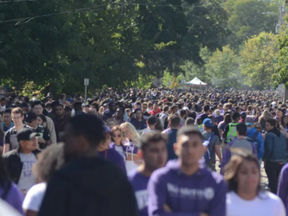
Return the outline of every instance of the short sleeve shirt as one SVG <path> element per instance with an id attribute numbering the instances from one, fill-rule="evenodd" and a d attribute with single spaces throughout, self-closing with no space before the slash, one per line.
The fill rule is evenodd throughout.
<path id="1" fill-rule="evenodd" d="M 19 147 L 19 144 L 17 138 L 17 131 L 15 130 L 15 126 L 11 128 L 5 133 L 4 138 L 4 144 L 9 144 L 10 146 L 10 150 L 11 150 L 15 149 Z M 24 125 L 24 128 L 28 128 L 32 130 L 34 129 L 27 125 Z"/>

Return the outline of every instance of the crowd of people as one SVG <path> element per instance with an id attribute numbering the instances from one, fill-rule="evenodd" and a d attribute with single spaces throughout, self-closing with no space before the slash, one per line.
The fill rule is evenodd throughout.
<path id="1" fill-rule="evenodd" d="M 108 88 L 96 97 L 85 100 L 79 95 L 67 96 L 63 93 L 58 100 L 50 94 L 40 101 L 37 94 L 32 99 L 16 95 L 0 98 L 0 151 L 3 155 L 0 159 L 0 215 L 51 216 L 90 216 L 94 215 L 113 216 L 237 216 L 283 216 L 288 215 L 288 165 L 286 165 L 288 156 L 288 101 L 284 103 L 275 91 L 246 91 L 206 89 L 207 90 L 128 89 L 121 92 Z M 261 185 L 261 167 L 264 167 L 268 180 L 265 186 Z"/>

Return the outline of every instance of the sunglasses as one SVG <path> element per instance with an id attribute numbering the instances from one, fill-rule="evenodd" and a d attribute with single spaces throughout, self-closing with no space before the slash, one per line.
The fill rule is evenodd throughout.
<path id="1" fill-rule="evenodd" d="M 113 134 L 113 137 L 116 137 L 121 138 L 121 135 L 120 134 L 116 135 Z"/>

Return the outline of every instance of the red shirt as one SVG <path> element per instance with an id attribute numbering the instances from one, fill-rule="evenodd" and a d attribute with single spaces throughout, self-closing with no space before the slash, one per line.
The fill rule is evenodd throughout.
<path id="1" fill-rule="evenodd" d="M 155 118 L 157 114 L 161 113 L 161 111 L 159 107 L 158 109 L 155 113 L 154 109 L 149 112 L 149 114 L 154 116 Z"/>

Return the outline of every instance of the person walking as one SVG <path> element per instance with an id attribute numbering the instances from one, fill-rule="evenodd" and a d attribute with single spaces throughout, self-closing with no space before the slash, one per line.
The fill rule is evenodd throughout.
<path id="1" fill-rule="evenodd" d="M 130 216 L 137 216 L 138 212 L 137 205 L 133 189 L 124 173 L 114 164 L 97 156 L 97 148 L 104 139 L 104 123 L 96 115 L 87 114 L 85 115 L 77 115 L 68 120 L 67 124 L 64 131 L 64 154 L 66 162 L 65 166 L 54 173 L 48 183 L 46 191 L 38 216 L 64 215 L 75 216 L 89 216 L 94 215 L 117 216 L 129 215 Z"/>
<path id="2" fill-rule="evenodd" d="M 141 137 L 140 144 L 140 150 L 138 153 L 142 156 L 140 156 L 143 162 L 141 164 L 138 168 L 130 173 L 128 177 L 133 187 L 135 192 L 135 196 L 137 200 L 139 216 L 148 216 L 148 199 L 149 199 L 147 187 L 151 174 L 156 170 L 164 166 L 167 160 L 167 149 L 166 145 L 167 141 L 167 135 L 158 132 L 152 131 L 146 133 Z"/>
<path id="3" fill-rule="evenodd" d="M 175 215 L 224 216 L 226 215 L 226 198 L 227 186 L 222 177 L 218 174 L 208 169 L 204 163 L 199 162 L 205 153 L 206 148 L 203 145 L 203 140 L 201 132 L 196 127 L 182 127 L 177 134 L 177 142 L 175 145 L 176 152 L 179 158 L 178 160 L 169 161 L 166 166 L 155 171 L 150 178 L 148 185 L 148 195 L 149 193 L 148 208 L 149 216 L 163 215 Z"/>
<path id="4" fill-rule="evenodd" d="M 253 216 L 257 215 L 266 216 L 286 216 L 285 209 L 283 204 L 279 197 L 267 191 L 261 191 L 260 181 L 261 175 L 260 168 L 258 162 L 258 158 L 254 155 L 248 153 L 247 151 L 239 149 L 234 149 L 232 158 L 225 168 L 225 179 L 228 184 L 229 194 L 228 192 L 226 201 L 227 205 L 227 215 L 232 216 Z"/>
<path id="5" fill-rule="evenodd" d="M 25 195 L 32 186 L 36 184 L 36 177 L 32 174 L 32 170 L 33 164 L 35 164 L 37 160 L 37 155 L 40 151 L 37 147 L 36 133 L 31 130 L 33 129 L 23 128 L 17 134 L 17 140 L 19 144 L 19 147 L 8 152 L 3 155 L 3 157 L 7 166 L 8 171 L 12 181 L 19 186 L 18 187 L 22 192 Z"/>
<path id="6" fill-rule="evenodd" d="M 272 193 L 276 194 L 277 192 L 278 184 L 278 180 L 280 173 L 281 170 L 283 166 L 287 161 L 287 157 L 286 156 L 287 152 L 286 145 L 286 139 L 285 137 L 280 131 L 277 127 L 277 120 L 275 119 L 268 119 L 266 122 L 266 129 L 267 133 L 265 137 L 264 146 L 264 153 L 265 169 L 269 182 L 269 186 L 271 190 Z"/>

